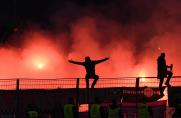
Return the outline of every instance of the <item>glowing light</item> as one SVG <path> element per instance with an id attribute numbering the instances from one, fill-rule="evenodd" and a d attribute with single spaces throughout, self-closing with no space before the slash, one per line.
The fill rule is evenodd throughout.
<path id="1" fill-rule="evenodd" d="M 140 71 L 139 76 L 139 77 L 144 77 L 140 79 L 141 82 L 147 82 L 147 80 L 148 79 L 144 78 L 146 75 L 144 71 Z"/>
<path id="2" fill-rule="evenodd" d="M 141 82 L 147 82 L 147 79 L 145 78 L 141 78 Z"/>
<path id="3" fill-rule="evenodd" d="M 46 63 L 45 59 L 41 58 L 35 58 L 33 62 L 35 67 L 35 68 L 40 69 L 44 69 L 46 65 Z"/>
<path id="4" fill-rule="evenodd" d="M 45 66 L 41 63 L 39 63 L 38 65 L 37 63 L 37 68 L 40 69 L 41 69 Z"/>

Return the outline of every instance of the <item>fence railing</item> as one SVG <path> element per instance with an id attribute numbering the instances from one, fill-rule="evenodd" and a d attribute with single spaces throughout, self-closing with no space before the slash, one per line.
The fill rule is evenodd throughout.
<path id="1" fill-rule="evenodd" d="M 36 103 L 41 103 L 42 107 L 43 110 L 44 106 L 43 108 L 44 105 L 46 106 L 48 101 L 50 102 L 49 107 L 51 107 L 51 103 L 55 104 L 56 99 L 53 98 L 62 98 L 62 94 L 58 94 L 52 93 L 52 96 L 48 96 L 51 95 L 45 92 L 42 94 L 40 91 L 40 95 L 35 92 L 30 91 L 29 90 L 30 94 L 26 91 L 26 93 L 18 90 L 33 89 L 55 89 L 59 88 L 60 89 L 73 88 L 77 88 L 77 91 L 72 90 L 76 93 L 76 103 L 80 102 L 79 99 L 79 88 L 85 88 L 86 86 L 85 79 L 83 78 L 78 79 L 76 78 L 67 78 L 47 79 L 38 79 L 20 78 L 16 78 L 14 79 L 0 79 L 0 90 L 17 90 L 15 91 L 1 91 L 2 93 L 0 94 L 4 95 L 2 99 L 1 97 L 1 109 L 6 110 L 5 113 L 7 112 L 12 114 L 16 114 L 16 118 L 20 118 L 19 115 L 23 114 L 24 111 L 27 105 L 28 104 L 32 102 L 32 99 L 36 101 Z M 98 88 L 120 87 L 136 87 L 136 88 L 145 86 L 152 87 L 158 87 L 159 81 L 156 77 L 121 77 L 119 78 L 100 78 L 97 83 L 95 87 Z M 181 76 L 173 76 L 170 82 L 172 86 L 181 86 Z M 91 98 L 92 98 L 89 94 L 85 94 L 84 97 Z M 43 96 L 47 97 L 44 102 L 43 101 L 40 97 L 45 97 Z M 71 94 L 69 90 L 67 97 L 68 97 L 70 93 L 70 96 L 72 96 L 73 92 Z M 12 104 L 7 104 L 3 102 L 2 103 L 3 100 Z M 90 86 L 92 83 L 93 79 L 90 79 Z M 91 103 L 91 100 L 89 99 L 87 103 Z M 57 101 L 62 101 L 64 98 L 60 100 Z M 57 95 L 56 96 L 58 97 L 52 97 L 53 96 Z M 4 111 L 0 111 L 2 113 L 4 113 Z M 136 95 L 137 93 L 137 88 L 136 90 Z M 137 98 L 136 96 L 136 100 L 137 102 Z M 10 105 L 9 107 L 7 106 Z"/>
<path id="2" fill-rule="evenodd" d="M 17 87 L 18 86 L 19 89 L 58 89 L 65 88 L 76 88 L 76 78 L 65 78 L 47 79 L 38 79 L 20 78 L 15 78 L 13 79 L 0 79 L 0 90 L 15 90 Z M 122 77 L 118 78 L 101 78 L 97 81 L 96 88 L 100 88 L 119 87 L 135 87 L 136 82 L 136 78 L 140 78 L 139 85 L 141 87 L 147 86 L 150 87 L 157 87 L 159 84 L 159 80 L 155 77 Z M 181 86 L 181 76 L 173 76 L 170 82 L 172 86 Z M 80 78 L 79 88 L 85 88 L 86 86 L 85 80 L 84 78 Z M 90 86 L 92 83 L 93 79 L 90 79 Z M 19 85 L 17 85 L 17 81 L 18 79 L 19 81 Z M 165 79 L 166 81 L 166 78 Z"/>

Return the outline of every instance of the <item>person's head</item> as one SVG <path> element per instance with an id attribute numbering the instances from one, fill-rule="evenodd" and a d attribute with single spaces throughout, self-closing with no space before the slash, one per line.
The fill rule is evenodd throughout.
<path id="1" fill-rule="evenodd" d="M 163 51 L 160 56 L 163 58 L 165 58 L 165 53 Z"/>
<path id="2" fill-rule="evenodd" d="M 87 62 L 91 61 L 90 57 L 88 56 L 85 57 L 85 62 Z"/>

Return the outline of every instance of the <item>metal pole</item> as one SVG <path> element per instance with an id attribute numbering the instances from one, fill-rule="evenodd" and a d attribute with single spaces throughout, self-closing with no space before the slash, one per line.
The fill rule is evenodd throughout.
<path id="1" fill-rule="evenodd" d="M 138 97 L 139 85 L 140 78 L 138 78 L 140 77 L 136 78 L 136 118 L 138 117 Z"/>
<path id="2" fill-rule="evenodd" d="M 91 108 L 90 102 L 91 104 L 90 99 L 90 94 L 89 85 L 87 89 L 86 87 L 87 91 L 87 96 L 88 108 L 88 118 L 90 118 L 90 106 Z"/>
<path id="3" fill-rule="evenodd" d="M 77 117 L 79 118 L 79 83 L 80 79 L 78 78 L 77 78 L 76 85 L 76 107 L 77 111 L 78 115 L 77 113 L 78 116 Z"/>
<path id="4" fill-rule="evenodd" d="M 15 109 L 16 113 L 15 117 L 18 118 L 19 118 L 19 79 L 17 79 L 16 82 L 16 111 Z"/>

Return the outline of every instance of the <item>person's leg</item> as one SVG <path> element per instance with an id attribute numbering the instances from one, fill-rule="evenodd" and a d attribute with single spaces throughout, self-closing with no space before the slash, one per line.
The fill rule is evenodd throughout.
<path id="1" fill-rule="evenodd" d="M 91 88 L 94 88 L 95 84 L 96 86 L 97 81 L 99 78 L 99 76 L 98 75 L 94 75 L 93 78 L 94 80 L 92 84 Z"/>
<path id="2" fill-rule="evenodd" d="M 90 94 L 89 83 L 90 75 L 86 75 L 85 80 L 86 78 L 86 97 L 85 95 L 86 99 L 86 100 L 89 105 L 90 108 L 91 98 Z M 89 111 L 88 113 L 90 113 Z"/>
<path id="3" fill-rule="evenodd" d="M 159 87 L 161 97 L 163 94 L 163 90 L 162 86 L 164 79 L 165 78 L 160 78 Z"/>
<path id="4" fill-rule="evenodd" d="M 167 71 L 166 75 L 167 73 L 167 79 L 165 83 L 167 86 L 171 86 L 169 82 L 170 82 L 170 80 L 173 74 L 171 71 Z"/>
<path id="5" fill-rule="evenodd" d="M 86 87 L 88 90 L 89 86 L 89 80 L 90 76 L 86 75 L 85 80 L 86 78 Z"/>

